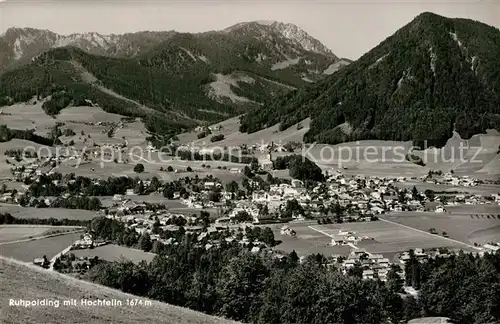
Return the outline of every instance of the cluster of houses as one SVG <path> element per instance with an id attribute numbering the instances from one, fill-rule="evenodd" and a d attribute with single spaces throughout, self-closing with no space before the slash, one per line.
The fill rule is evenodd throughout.
<path id="1" fill-rule="evenodd" d="M 93 248 L 104 245 L 109 244 L 106 241 L 92 238 L 94 237 L 89 233 L 85 233 L 80 239 L 74 242 L 71 246 L 70 250 L 74 250 L 83 249 Z"/>
<path id="2" fill-rule="evenodd" d="M 480 254 L 489 253 L 498 253 L 496 252 L 500 251 L 500 242 L 492 242 L 490 243 L 484 244 L 482 247 L 482 252 L 481 250 Z"/>
<path id="3" fill-rule="evenodd" d="M 382 254 L 376 254 L 370 253 L 363 249 L 353 249 L 345 260 L 340 259 L 340 268 L 344 274 L 347 274 L 350 269 L 356 266 L 361 267 L 362 271 L 362 275 L 363 279 L 374 279 L 378 278 L 382 281 L 386 281 L 387 277 L 387 274 L 390 269 L 391 263 L 389 259 L 384 257 Z"/>
<path id="4" fill-rule="evenodd" d="M 43 172 L 41 167 L 40 164 L 34 162 L 26 165 L 24 165 L 14 166 L 11 170 L 13 175 L 16 180 L 23 181 L 24 179 L 28 179 L 35 180 L 38 176 L 42 175 Z M 47 160 L 48 162 L 52 162 L 52 161 L 56 162 L 56 158 L 54 157 Z"/>
<path id="5" fill-rule="evenodd" d="M 187 199 L 181 199 L 181 202 L 191 208 L 203 209 L 216 207 L 215 204 L 207 199 L 207 193 L 217 187 L 221 193 L 220 203 L 224 205 L 231 203 L 234 207 L 221 222 L 231 221 L 241 212 L 247 212 L 252 218 L 254 224 L 272 222 L 273 215 L 280 214 L 288 200 L 296 200 L 305 211 L 312 217 L 322 217 L 329 212 L 324 210 L 338 203 L 345 211 L 344 216 L 356 221 L 363 221 L 370 220 L 372 216 L 390 212 L 413 211 L 444 213 L 447 207 L 460 204 L 470 205 L 495 203 L 500 204 L 500 194 L 493 194 L 489 197 L 476 194 L 463 194 L 449 195 L 441 201 L 439 196 L 432 200 L 420 191 L 417 198 L 411 190 L 404 192 L 398 188 L 397 183 L 406 181 L 406 178 L 379 178 L 375 177 L 367 178 L 362 175 L 350 178 L 337 171 L 335 173 L 328 175 L 327 182 L 306 190 L 303 182 L 299 180 L 292 180 L 290 184 L 284 183 L 277 185 L 270 185 L 268 190 L 254 190 L 249 200 L 235 200 L 234 195 L 230 192 L 222 190 L 222 184 L 215 180 L 205 182 L 203 190 L 198 193 L 192 193 Z M 302 219 L 304 215 L 294 214 L 290 220 L 297 219 Z M 173 198 L 179 198 L 178 192 Z M 252 179 L 248 183 L 252 186 Z"/>
<path id="6" fill-rule="evenodd" d="M 447 257 L 451 255 L 460 253 L 460 249 L 449 250 L 444 248 L 436 249 L 430 249 L 428 250 L 420 248 L 415 248 L 412 252 L 413 256 L 417 261 L 421 263 L 433 258 L 440 257 Z M 486 253 L 495 253 L 500 250 L 500 242 L 492 243 L 485 244 L 481 247 L 477 247 L 477 251 L 471 253 L 476 255 L 482 256 Z M 397 256 L 398 263 L 404 266 L 411 258 L 411 251 L 405 251 Z"/>
<path id="7" fill-rule="evenodd" d="M 450 173 L 446 173 L 441 176 L 432 176 L 434 177 L 424 176 L 420 178 L 420 179 L 427 183 L 438 184 L 443 184 L 448 185 L 465 187 L 476 186 L 479 184 L 478 179 L 472 178 L 468 176 L 460 176 Z"/>
<path id="8" fill-rule="evenodd" d="M 148 234 L 152 241 L 157 241 L 165 245 L 175 245 L 179 244 L 174 235 L 164 239 L 160 234 L 155 233 L 155 224 L 159 224 L 158 228 L 165 232 L 169 232 L 173 234 L 179 231 L 182 225 L 184 232 L 198 235 L 196 240 L 200 242 L 203 241 L 203 247 L 207 250 L 221 243 L 217 240 L 203 240 L 209 237 L 213 232 L 222 233 L 226 242 L 236 242 L 244 246 L 248 246 L 251 244 L 251 251 L 255 253 L 259 252 L 266 244 L 257 240 L 250 241 L 246 235 L 247 228 L 253 228 L 252 224 L 241 224 L 233 226 L 226 224 L 217 223 L 205 228 L 197 224 L 198 217 L 181 214 L 166 212 L 157 212 L 155 213 L 130 215 L 119 217 L 108 215 L 106 217 L 116 219 L 124 223 L 126 227 L 130 228 L 140 235 Z M 87 238 L 87 240 L 79 242 L 79 244 L 89 244 L 91 239 Z"/>
<path id="9" fill-rule="evenodd" d="M 337 234 L 329 234 L 333 237 L 332 238 L 330 245 L 334 246 L 338 246 L 345 245 L 353 247 L 355 249 L 357 249 L 356 244 L 361 241 L 364 240 L 368 240 L 373 239 L 367 236 L 358 236 L 355 232 L 351 231 L 344 231 L 340 228 Z"/>
<path id="10" fill-rule="evenodd" d="M 218 124 L 214 125 L 206 126 L 197 126 L 195 129 L 196 132 L 199 132 L 208 130 L 213 132 L 214 131 L 220 131 L 222 128 L 222 126 Z"/>
<path id="11" fill-rule="evenodd" d="M 392 262 L 381 254 L 370 253 L 363 249 L 352 249 L 347 258 L 337 257 L 337 262 L 340 266 L 341 271 L 345 274 L 347 274 L 349 270 L 357 266 L 362 268 L 362 278 L 366 280 L 375 279 L 379 279 L 386 282 L 388 273 L 391 268 Z M 397 262 L 402 270 L 400 276 L 404 277 L 404 266 L 411 258 L 411 253 L 417 261 L 422 263 L 432 258 L 441 257 L 447 257 L 454 253 L 459 253 L 459 251 L 449 251 L 445 249 L 439 249 L 425 250 L 421 248 L 415 248 L 412 252 L 406 251 L 400 254 L 396 258 Z M 478 254 L 490 253 L 494 253 L 500 249 L 500 243 L 494 244 L 486 244 Z"/>

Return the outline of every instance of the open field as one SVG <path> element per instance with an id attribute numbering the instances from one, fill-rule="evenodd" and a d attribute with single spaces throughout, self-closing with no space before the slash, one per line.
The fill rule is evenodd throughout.
<path id="1" fill-rule="evenodd" d="M 431 228 L 435 228 L 439 235 L 444 231 L 448 234 L 450 238 L 469 244 L 475 244 L 473 243 L 483 244 L 489 241 L 500 241 L 500 219 L 476 218 L 471 218 L 469 214 L 447 213 L 402 212 L 382 216 L 384 219 L 427 232 Z"/>
<path id="2" fill-rule="evenodd" d="M 141 250 L 133 249 L 117 245 L 111 244 L 107 244 L 109 245 L 100 246 L 93 249 L 77 250 L 72 250 L 68 253 L 72 253 L 78 257 L 91 257 L 98 256 L 100 259 L 110 261 L 117 261 L 123 259 L 129 260 L 137 263 L 144 260 L 148 262 L 152 261 L 155 256 L 154 253 L 145 252 Z"/>
<path id="3" fill-rule="evenodd" d="M 488 133 L 474 136 L 469 140 L 461 140 L 456 133 L 442 149 L 429 148 L 422 151 L 415 151 L 416 155 L 424 157 L 428 163 L 424 168 L 404 160 L 404 155 L 413 144 L 409 142 L 402 142 L 369 140 L 332 145 L 316 144 L 304 150 L 304 154 L 323 168 L 343 169 L 346 174 L 362 174 L 378 176 L 417 176 L 426 174 L 430 170 L 440 170 L 445 172 L 453 169 L 460 175 L 476 175 L 490 179 L 500 176 L 500 158 L 496 153 L 500 139 L 500 133 L 488 130 Z M 0 123 L 4 123 L 9 127 L 19 129 L 32 129 L 36 127 L 36 132 L 44 136 L 56 122 L 65 122 L 64 128 L 69 128 L 76 132 L 75 136 L 60 138 L 66 143 L 73 139 L 76 148 L 88 147 L 94 144 L 120 144 L 127 141 L 129 148 L 133 146 L 146 147 L 147 132 L 142 122 L 126 123 L 124 128 L 116 130 L 112 139 L 107 136 L 108 126 L 88 125 L 84 123 L 101 121 L 108 122 L 119 122 L 122 116 L 104 112 L 100 107 L 72 107 L 63 109 L 56 119 L 46 115 L 41 107 L 41 103 L 33 104 L 19 104 L 3 108 L 2 111 L 11 115 L 0 115 Z M 250 134 L 239 133 L 239 117 L 234 117 L 218 124 L 223 128 L 219 131 L 214 131 L 213 134 L 223 134 L 225 139 L 215 143 L 210 142 L 211 135 L 198 140 L 196 131 L 180 134 L 178 143 L 183 144 L 191 143 L 199 147 L 225 147 L 232 148 L 244 144 L 248 145 L 273 143 L 282 144 L 291 141 L 302 142 L 304 134 L 309 130 L 310 120 L 306 119 L 300 122 L 301 129 L 294 125 L 283 131 L 278 131 L 278 125 Z M 62 165 L 60 169 L 61 173 L 74 172 L 78 174 L 103 178 L 106 174 L 121 175 L 131 175 L 133 166 L 136 162 L 121 166 L 110 164 L 100 172 L 94 165 L 77 169 Z M 195 171 L 202 162 L 188 161 L 166 161 L 160 163 L 158 158 L 146 158 L 149 169 L 144 176 L 158 176 L 170 182 L 170 175 L 158 174 L 159 167 L 171 165 L 175 168 L 184 169 L 190 165 Z M 214 169 L 217 165 L 231 167 L 223 162 L 208 162 Z M 0 162 L 0 179 L 3 169 L 8 170 L 4 162 Z M 463 160 L 458 159 L 459 150 L 463 151 Z M 470 160 L 480 160 L 479 164 Z M 92 167 L 96 171 L 89 171 Z M 451 160 L 451 155 L 456 158 Z"/>
<path id="4" fill-rule="evenodd" d="M 12 178 L 11 168 L 15 165 L 27 164 L 29 160 L 26 160 L 23 162 L 17 162 L 11 157 L 5 155 L 5 151 L 10 150 L 24 149 L 26 148 L 31 152 L 38 152 L 40 156 L 47 156 L 52 155 L 55 151 L 55 147 L 45 147 L 41 150 L 42 145 L 35 143 L 31 141 L 16 139 L 11 140 L 7 142 L 0 142 L 0 179 L 8 179 Z M 29 159 L 32 161 L 35 159 Z M 9 163 L 6 162 L 9 161 Z"/>
<path id="5" fill-rule="evenodd" d="M 471 205 L 467 205 L 463 204 L 455 206 L 446 206 L 447 211 L 454 215 L 464 215 L 469 216 L 478 214 L 485 217 L 489 214 L 493 214 L 499 217 L 500 213 L 500 205 L 492 203 L 493 204 Z"/>
<path id="6" fill-rule="evenodd" d="M 489 178 L 498 179 L 500 176 L 500 154 L 497 154 L 492 160 L 481 169 L 477 171 L 477 174 L 485 175 L 489 175 L 488 179 Z"/>
<path id="7" fill-rule="evenodd" d="M 478 242 L 479 244 L 483 244 L 493 242 L 500 242 L 500 225 L 496 225 L 494 226 L 482 229 L 472 231 L 467 234 L 467 239 L 471 242 Z"/>
<path id="8" fill-rule="evenodd" d="M 383 254 L 387 257 L 392 258 L 398 253 L 414 248 L 422 248 L 426 249 L 443 247 L 454 248 L 460 248 L 471 251 L 475 250 L 472 245 L 451 240 L 435 235 L 394 224 L 380 220 L 382 221 L 319 225 L 313 222 L 292 223 L 287 224 L 297 232 L 296 238 L 284 235 L 280 235 L 279 230 L 283 224 L 277 225 L 271 225 L 275 234 L 275 239 L 283 241 L 275 248 L 287 252 L 294 250 L 300 255 L 305 255 L 313 253 L 321 253 L 327 255 L 337 254 L 346 255 L 353 249 L 348 246 L 338 246 L 332 247 L 327 245 L 331 242 L 331 236 L 338 234 L 339 230 L 355 232 L 357 236 L 367 236 L 374 239 L 361 241 L 357 245 L 358 248 L 363 248 L 372 253 L 379 253 Z"/>
<path id="9" fill-rule="evenodd" d="M 463 187 L 465 186 L 455 186 L 443 184 L 436 184 L 423 182 L 414 180 L 408 181 L 395 183 L 396 187 L 403 189 L 404 188 L 411 190 L 415 186 L 419 191 L 432 190 L 438 192 L 455 192 L 475 194 L 479 194 L 488 196 L 494 193 L 500 193 L 500 186 L 491 184 L 483 184 L 475 186 Z"/>
<path id="10" fill-rule="evenodd" d="M 77 176 L 82 176 L 97 179 L 106 179 L 113 176 L 115 177 L 124 176 L 138 177 L 142 179 L 151 179 L 153 176 L 160 177 L 156 170 L 149 169 L 147 164 L 144 164 L 145 168 L 145 172 L 138 174 L 133 171 L 135 164 L 131 164 L 113 163 L 114 162 L 100 164 L 100 161 L 86 162 L 79 164 L 77 160 L 67 160 L 59 165 L 54 171 L 64 174 L 73 173 Z"/>
<path id="11" fill-rule="evenodd" d="M 435 170 L 440 170 L 444 172 L 448 172 L 452 169 L 459 174 L 472 174 L 476 172 L 485 173 L 496 173 L 494 172 L 488 172 L 484 168 L 492 161 L 496 154 L 500 140 L 500 134 L 494 130 L 488 130 L 486 134 L 482 134 L 474 135 L 470 140 L 464 140 L 456 133 L 449 139 L 444 147 L 440 149 L 436 149 L 432 147 L 417 151 L 414 154 L 421 157 L 429 168 Z M 500 174 L 500 169 L 495 172 Z"/>
<path id="12" fill-rule="evenodd" d="M 138 150 L 137 153 L 131 152 L 130 154 L 124 153 L 120 156 L 116 152 L 115 159 L 129 162 L 125 163 L 114 163 L 112 157 L 108 157 L 103 162 L 98 159 L 93 159 L 92 161 L 79 163 L 78 160 L 67 160 L 62 162 L 54 171 L 64 174 L 73 173 L 78 176 L 82 176 L 99 179 L 106 179 L 112 176 L 116 177 L 121 176 L 138 177 L 144 180 L 154 177 L 164 181 L 173 181 L 187 176 L 192 177 L 196 175 L 201 178 L 210 175 L 218 178 L 224 183 L 241 180 L 244 174 L 240 173 L 233 174 L 229 171 L 232 168 L 244 169 L 245 164 L 234 163 L 222 161 L 186 161 L 175 159 L 164 154 L 159 156 L 157 152 L 149 152 L 143 151 L 143 157 Z M 138 163 L 144 164 L 145 172 L 139 174 L 133 171 L 134 166 Z M 174 170 L 178 170 L 178 172 L 166 172 L 167 167 L 171 165 Z M 189 172 L 186 171 L 187 167 L 191 167 L 193 171 Z M 209 168 L 202 167 L 203 164 L 211 166 Z M 217 167 L 226 167 L 226 171 Z"/>
<path id="13" fill-rule="evenodd" d="M 336 145 L 317 144 L 305 147 L 303 151 L 304 155 L 315 162 L 321 167 L 327 169 L 342 169 L 345 165 L 352 174 L 364 173 L 368 175 L 389 176 L 398 176 L 402 174 L 413 175 L 426 174 L 429 169 L 414 164 L 404 160 L 404 154 L 411 146 L 411 142 L 369 141 L 361 141 Z M 239 116 L 217 124 L 223 127 L 220 131 L 214 131 L 213 134 L 224 134 L 225 139 L 215 143 L 210 142 L 211 135 L 201 139 L 196 139 L 197 132 L 184 133 L 178 136 L 180 144 L 190 144 L 199 147 L 236 147 L 242 144 L 253 145 L 259 145 L 271 143 L 280 144 L 285 144 L 290 141 L 303 142 L 303 136 L 309 130 L 310 120 L 306 119 L 299 123 L 302 127 L 299 131 L 296 124 L 283 131 L 278 131 L 278 125 L 250 134 L 243 134 L 238 131 L 239 125 Z M 377 152 L 374 157 L 373 151 L 366 158 L 362 152 L 368 147 L 375 147 Z M 401 159 L 401 155 L 403 162 L 393 162 L 397 158 Z M 370 159 L 376 159 L 378 163 L 372 163 Z M 285 154 L 275 153 L 274 156 Z M 360 156 L 356 155 L 359 150 Z"/>
<path id="14" fill-rule="evenodd" d="M 7 107 L 1 109 L 6 115 L 0 115 L 0 124 L 6 124 L 9 128 L 16 129 L 35 129 L 35 133 L 46 137 L 51 128 L 58 122 L 64 123 L 63 129 L 66 128 L 72 129 L 76 134 L 75 136 L 61 138 L 63 142 L 74 141 L 77 147 L 85 145 L 82 140 L 86 139 L 86 145 L 90 147 L 93 143 L 102 144 L 106 143 L 113 144 L 120 144 L 127 140 L 129 146 L 142 145 L 146 144 L 147 131 L 143 123 L 138 120 L 132 123 L 126 123 L 124 128 L 120 129 L 116 129 L 114 136 L 110 139 L 107 135 L 108 126 L 99 125 L 90 125 L 84 123 L 110 122 L 119 123 L 123 116 L 116 114 L 108 113 L 97 107 L 71 107 L 63 109 L 55 118 L 47 115 L 42 108 L 42 101 L 34 105 L 30 104 L 17 104 Z M 80 135 L 83 131 L 84 135 Z"/>
<path id="15" fill-rule="evenodd" d="M 0 295 L 2 299 L 0 305 L 0 316 L 3 324 L 73 323 L 104 324 L 129 324 L 142 322 L 147 323 L 205 324 L 214 324 L 237 323 L 224 319 L 210 316 L 187 309 L 151 300 L 150 306 L 137 306 L 133 307 L 126 304 L 126 299 L 134 299 L 138 297 L 106 287 L 76 279 L 67 275 L 43 269 L 39 267 L 0 257 Z M 15 307 L 9 306 L 9 299 L 40 300 L 60 300 L 60 308 L 48 307 Z M 81 306 L 79 302 L 83 298 L 93 300 L 101 299 L 121 301 L 123 306 L 115 307 L 95 307 Z M 63 306 L 63 300 L 76 299 L 78 302 L 77 306 Z M 147 299 L 141 298 L 144 302 Z"/>
<path id="16" fill-rule="evenodd" d="M 236 168 L 242 170 L 246 165 L 246 164 L 223 161 L 194 161 L 182 160 L 169 156 L 165 153 L 151 152 L 144 152 L 143 156 L 136 154 L 131 154 L 130 160 L 136 163 L 143 163 L 145 167 L 146 171 L 157 172 L 160 178 L 167 181 L 171 181 L 181 177 L 198 175 L 200 177 L 204 177 L 207 175 L 212 175 L 218 178 L 224 183 L 225 183 L 235 180 L 239 180 L 243 177 L 243 173 L 232 174 L 229 169 Z M 160 171 L 160 167 L 166 170 L 170 165 L 174 170 L 178 170 L 178 173 Z M 194 172 L 186 172 L 187 167 L 191 167 Z M 202 167 L 203 165 L 211 167 L 209 168 Z M 221 168 L 226 167 L 226 170 Z"/>
<path id="17" fill-rule="evenodd" d="M 300 256 L 304 256 L 315 253 L 321 253 L 328 256 L 333 254 L 348 255 L 351 249 L 349 246 L 338 246 L 334 247 L 329 245 L 331 238 L 309 228 L 309 224 L 314 226 L 315 223 L 311 222 L 310 223 L 292 224 L 286 224 L 297 232 L 295 237 L 280 234 L 280 228 L 285 224 L 280 224 L 264 225 L 269 227 L 274 231 L 275 239 L 283 242 L 275 247 L 274 249 L 289 253 L 295 250 L 296 253 Z"/>
<path id="18" fill-rule="evenodd" d="M 256 144 L 259 145 L 273 141 L 277 144 L 281 142 L 284 144 L 287 142 L 292 141 L 302 142 L 304 134 L 309 130 L 310 119 L 308 118 L 300 123 L 302 127 L 299 131 L 296 124 L 283 131 L 278 131 L 280 125 L 275 125 L 266 129 L 250 134 L 243 133 L 239 132 L 239 125 L 240 127 L 239 117 L 235 117 L 216 124 L 222 127 L 220 131 L 214 131 L 213 134 L 201 139 L 197 139 L 198 132 L 193 131 L 188 133 L 180 134 L 178 143 L 183 144 L 193 143 L 194 146 L 205 147 L 236 147 L 242 144 L 252 145 Z M 211 136 L 218 134 L 223 134 L 226 138 L 213 144 L 210 140 Z"/>
<path id="19" fill-rule="evenodd" d="M 153 204 L 154 203 L 158 203 L 165 204 L 169 210 L 181 209 L 185 209 L 187 206 L 181 203 L 180 200 L 171 200 L 164 197 L 160 194 L 151 194 L 149 195 L 132 195 L 128 196 L 128 195 L 124 196 L 125 199 L 129 199 L 134 202 L 139 203 L 145 202 Z M 111 196 L 104 196 L 98 198 L 102 201 L 102 205 L 107 207 L 112 206 L 115 202 Z"/>
<path id="20" fill-rule="evenodd" d="M 69 107 L 62 110 L 57 117 L 57 119 L 63 122 L 75 122 L 73 121 L 82 122 L 119 122 L 122 117 L 121 115 L 105 112 L 102 108 L 96 107 Z"/>
<path id="21" fill-rule="evenodd" d="M 22 189 L 24 189 L 24 183 L 20 182 L 14 181 L 11 179 L 7 179 L 5 180 L 0 180 L 0 185 L 1 187 L 4 183 L 6 185 L 8 190 L 12 190 L 14 189 L 18 191 L 19 191 Z"/>
<path id="22" fill-rule="evenodd" d="M 411 146 L 411 142 L 371 141 L 361 141 L 354 143 L 347 143 L 336 145 L 316 144 L 311 147 L 304 148 L 304 155 L 317 163 L 320 167 L 328 169 L 341 169 L 344 165 L 353 173 L 367 172 L 366 174 L 383 176 L 407 174 L 411 175 L 426 174 L 429 170 L 404 160 L 404 154 Z M 278 125 L 250 134 L 239 133 L 239 116 L 217 124 L 222 126 L 222 130 L 213 132 L 213 134 L 224 134 L 225 139 L 215 143 L 210 142 L 211 135 L 201 139 L 196 138 L 197 132 L 184 133 L 178 136 L 180 144 L 190 144 L 200 147 L 236 147 L 242 144 L 253 145 L 260 145 L 272 142 L 276 144 L 285 144 L 290 141 L 303 142 L 303 136 L 309 129 L 310 119 L 306 119 L 299 123 L 302 127 L 299 131 L 296 124 L 283 131 L 278 131 Z M 377 152 L 366 157 L 361 153 L 368 147 L 375 147 Z M 393 162 L 397 158 L 401 159 L 401 151 L 403 162 Z M 370 159 L 377 159 L 377 163 L 370 162 Z M 355 155 L 357 151 L 361 152 L 360 156 Z"/>
<path id="23" fill-rule="evenodd" d="M 10 242 L 13 241 L 34 238 L 52 234 L 58 232 L 56 231 L 62 232 L 71 231 L 75 229 L 71 227 L 55 226 L 24 225 L 0 225 L 0 243 Z"/>
<path id="24" fill-rule="evenodd" d="M 22 130 L 35 129 L 35 133 L 39 135 L 46 136 L 50 128 L 56 124 L 57 120 L 47 115 L 42 108 L 42 102 L 38 102 L 36 105 L 28 104 L 16 104 L 6 107 L 2 107 L 1 110 L 6 115 L 0 115 L 0 124 L 6 124 L 8 128 Z"/>
<path id="25" fill-rule="evenodd" d="M 91 134 L 91 138 L 97 142 L 114 142 L 101 130 L 106 130 L 106 126 L 98 126 L 86 125 L 83 123 L 112 122 L 118 123 L 123 116 L 116 114 L 108 113 L 98 107 L 71 107 L 63 109 L 55 118 L 47 115 L 42 108 L 42 101 L 35 104 L 17 104 L 7 107 L 0 108 L 5 115 L 0 115 L 0 124 L 6 124 L 9 128 L 16 129 L 35 129 L 37 134 L 43 135 L 47 135 L 49 130 L 58 122 L 64 123 L 66 127 L 73 129 L 79 136 L 82 129 L 86 134 Z M 146 136 L 146 130 L 143 124 L 139 121 L 127 124 L 126 128 L 116 132 L 114 138 L 123 143 L 122 136 L 129 137 L 136 140 L 129 141 L 131 145 L 136 145 L 144 142 Z"/>
<path id="26" fill-rule="evenodd" d="M 72 234 L 69 234 L 40 239 L 36 239 L 20 243 L 15 243 L 0 245 L 0 255 L 17 259 L 26 262 L 32 262 L 35 258 L 39 258 L 45 255 L 49 260 L 63 250 L 80 238 L 80 233 L 76 233 Z"/>
<path id="27" fill-rule="evenodd" d="M 148 195 L 138 195 L 124 196 L 124 198 L 129 199 L 135 202 L 140 203 L 144 202 L 151 203 L 159 203 L 167 205 L 167 207 L 178 208 L 186 207 L 182 203 L 181 205 L 180 200 L 170 200 L 164 197 L 160 194 L 152 194 Z M 103 206 L 111 206 L 115 203 L 112 196 L 103 196 L 99 198 Z"/>
<path id="28" fill-rule="evenodd" d="M 388 257 L 392 257 L 398 253 L 411 249 L 418 248 L 428 249 L 441 247 L 454 248 L 459 248 L 472 251 L 475 249 L 472 246 L 446 239 L 440 236 L 431 234 L 395 224 L 382 221 L 376 221 L 374 222 L 365 222 L 338 224 L 321 225 L 320 228 L 327 233 L 336 234 L 339 229 L 355 232 L 357 236 L 367 236 L 375 240 L 360 241 L 356 246 L 360 248 L 365 248 L 368 252 L 385 254 Z"/>
<path id="29" fill-rule="evenodd" d="M 412 163 L 405 160 L 405 155 L 412 146 L 412 141 L 404 142 L 369 140 L 345 143 L 337 145 L 315 144 L 304 149 L 304 154 L 323 168 L 342 169 L 346 167 L 343 172 L 355 174 L 363 173 L 367 175 L 380 176 L 415 176 L 424 175 L 430 170 L 439 170 L 447 172 L 453 169 L 460 175 L 477 175 L 488 179 L 500 175 L 500 159 L 496 154 L 500 140 L 500 133 L 490 130 L 485 134 L 476 135 L 468 140 L 462 140 L 456 133 L 442 149 L 428 148 L 421 150 L 415 150 L 414 154 L 423 157 L 427 163 L 424 167 Z M 278 125 L 250 134 L 243 134 L 238 131 L 240 125 L 238 116 L 217 124 L 223 128 L 202 139 L 197 139 L 197 132 L 193 131 L 179 135 L 178 143 L 183 144 L 191 143 L 195 146 L 202 147 L 235 147 L 241 145 L 266 144 L 271 142 L 284 144 L 289 141 L 303 142 L 303 135 L 309 130 L 310 120 L 306 119 L 299 124 L 304 127 L 298 130 L 296 124 L 283 131 L 278 131 Z M 216 134 L 223 134 L 225 139 L 215 143 L 210 143 L 210 137 Z"/>
<path id="30" fill-rule="evenodd" d="M 63 219 L 67 218 L 68 219 L 89 220 L 93 219 L 96 215 L 96 213 L 92 211 L 72 209 L 56 208 L 44 208 L 26 207 L 22 207 L 17 205 L 5 204 L 0 204 L 0 212 L 5 213 L 10 213 L 13 217 L 18 218 L 32 218 L 49 219 L 47 218 Z"/>

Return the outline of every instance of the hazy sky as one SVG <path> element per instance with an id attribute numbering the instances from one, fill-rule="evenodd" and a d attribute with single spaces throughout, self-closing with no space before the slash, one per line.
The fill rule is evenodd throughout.
<path id="1" fill-rule="evenodd" d="M 183 32 L 197 32 L 222 29 L 238 22 L 257 20 L 274 20 L 294 23 L 325 44 L 338 56 L 356 59 L 422 12 L 429 11 L 449 17 L 459 17 L 475 19 L 500 28 L 500 0 L 413 1 L 409 0 L 389 1 L 368 0 L 364 1 L 337 1 L 333 0 L 319 1 L 260 1 L 256 0 L 238 1 L 211 1 L 207 0 L 189 1 L 145 1 L 141 0 L 131 1 L 118 0 L 110 1 L 89 0 L 85 1 L 59 0 L 54 1 L 34 0 L 0 0 L 0 34 L 10 27 L 31 27 L 51 30 L 63 34 L 92 31 L 103 33 L 114 33 L 133 32 L 143 30 L 175 30 Z"/>

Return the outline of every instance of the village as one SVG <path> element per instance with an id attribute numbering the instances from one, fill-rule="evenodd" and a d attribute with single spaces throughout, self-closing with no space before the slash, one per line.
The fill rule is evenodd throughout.
<path id="1" fill-rule="evenodd" d="M 127 142 L 123 144 L 105 144 L 86 151 L 62 150 L 55 156 L 30 155 L 19 161 L 16 154 L 11 154 L 13 181 L 22 184 L 12 191 L 5 185 L 0 203 L 42 208 L 86 208 L 98 215 L 120 222 L 140 237 L 145 236 L 153 243 L 169 246 L 179 244 L 179 233 L 195 235 L 203 248 L 208 249 L 219 246 L 221 237 L 228 243 L 236 243 L 249 248 L 254 254 L 266 251 L 280 257 L 282 247 L 286 250 L 291 238 L 290 248 L 297 245 L 301 260 L 318 249 L 327 251 L 329 259 L 345 273 L 355 266 L 362 269 L 362 278 L 384 280 L 391 266 L 405 261 L 410 249 L 419 258 L 437 255 L 449 247 L 447 242 L 435 241 L 425 248 L 405 244 L 387 254 L 370 248 L 384 243 L 379 236 L 386 229 L 370 230 L 371 223 L 387 224 L 387 219 L 379 219 L 389 215 L 411 213 L 449 215 L 450 210 L 458 206 L 500 206 L 500 193 L 483 194 L 467 190 L 479 186 L 485 182 L 471 177 L 430 171 L 428 175 L 419 177 L 387 177 L 352 175 L 337 169 L 323 170 L 324 181 L 314 182 L 273 176 L 275 164 L 271 153 L 289 150 L 273 144 L 239 148 L 255 152 L 269 152 L 245 166 L 228 168 L 217 167 L 218 171 L 241 177 L 238 181 L 223 182 L 214 175 L 197 176 L 196 172 L 166 183 L 156 178 L 132 178 L 100 179 L 58 173 L 58 166 L 65 162 L 83 158 L 84 164 L 95 159 L 109 158 L 126 149 Z M 71 245 L 70 250 L 92 249 L 109 243 L 87 232 Z M 305 251 L 300 251 L 300 244 L 307 241 L 308 232 L 329 240 Z M 473 245 L 475 253 L 498 249 L 498 242 L 492 241 Z M 269 229 L 266 239 L 250 234 L 255 228 L 264 229 L 271 225 L 273 239 L 269 239 Z M 449 239 L 449 233 L 431 228 L 422 230 L 434 236 Z M 500 220 L 500 214 L 491 213 L 480 217 Z M 366 227 L 359 230 L 349 228 L 348 224 L 359 224 Z M 456 253 L 461 247 L 456 245 L 445 253 Z M 433 185 L 441 189 L 416 189 L 427 185 Z M 177 169 L 166 167 L 163 171 L 178 173 Z M 47 260 L 36 258 L 35 263 L 47 264 Z M 158 153 L 150 144 L 145 150 Z M 461 190 L 446 191 L 446 186 Z M 294 148 L 294 142 L 284 146 Z M 155 203 L 146 202 L 153 198 Z"/>

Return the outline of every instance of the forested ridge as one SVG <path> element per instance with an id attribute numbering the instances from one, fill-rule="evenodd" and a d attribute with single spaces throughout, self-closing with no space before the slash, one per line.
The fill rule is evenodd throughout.
<path id="1" fill-rule="evenodd" d="M 0 75 L 0 106 L 29 100 L 34 96 L 48 99 L 43 107 L 48 114 L 54 115 L 67 106 L 84 106 L 95 104 L 112 113 L 144 118 L 149 131 L 161 134 L 177 133 L 202 122 L 213 123 L 242 113 L 287 92 L 291 88 L 305 84 L 300 75 L 313 68 L 320 72 L 338 59 L 334 55 L 330 56 L 309 52 L 290 43 L 276 35 L 271 36 L 282 49 L 277 51 L 274 44 L 258 39 L 254 31 L 247 34 L 212 32 L 197 34 L 177 33 L 145 53 L 130 58 L 93 55 L 75 47 L 54 48 L 38 55 L 28 64 Z M 244 77 L 247 81 L 238 81 L 237 85 L 228 85 L 236 95 L 244 97 L 249 101 L 233 102 L 228 98 L 215 98 L 209 95 L 210 85 L 220 74 L 237 80 Z M 297 64 L 283 69 L 275 70 L 271 69 L 272 64 L 284 60 L 286 55 L 293 53 L 302 57 Z M 258 60 L 263 55 L 267 60 Z M 115 95 L 104 89 L 110 89 Z"/>
<path id="2" fill-rule="evenodd" d="M 423 13 L 352 64 L 320 82 L 294 91 L 258 109 L 254 110 L 242 118 L 241 131 L 250 133 L 279 123 L 282 130 L 308 117 L 312 117 L 311 128 L 305 135 L 305 141 L 336 144 L 341 142 L 368 139 L 396 140 L 401 141 L 413 140 L 420 144 L 426 139 L 430 145 L 443 146 L 455 130 L 465 139 L 489 129 L 500 129 L 500 30 L 479 22 L 465 19 L 450 19 L 430 13 Z"/>

